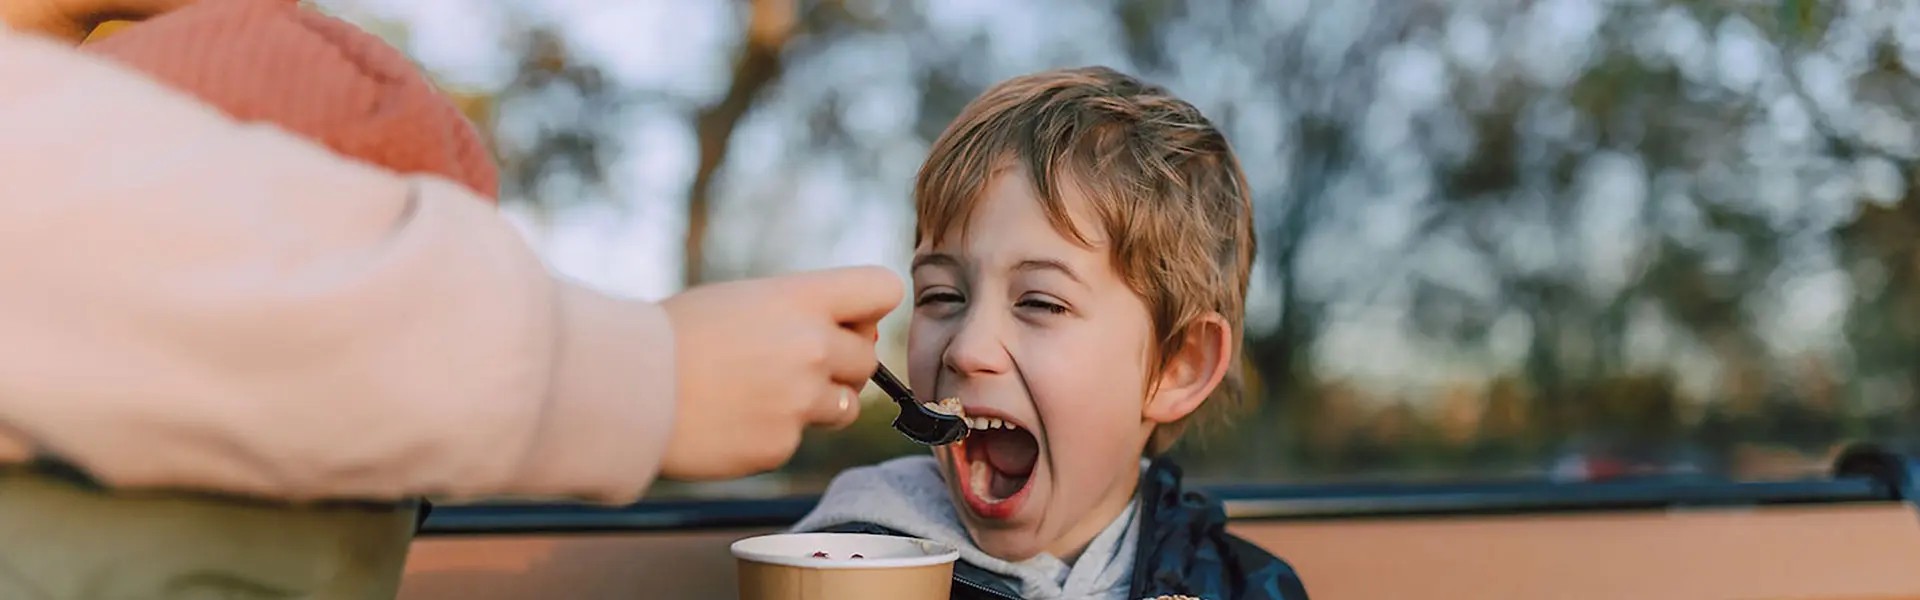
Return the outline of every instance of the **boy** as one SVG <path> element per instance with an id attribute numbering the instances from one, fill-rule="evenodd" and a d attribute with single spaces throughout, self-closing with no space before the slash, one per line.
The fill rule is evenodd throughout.
<path id="1" fill-rule="evenodd" d="M 843 472 L 796 530 L 905 534 L 957 545 L 963 553 L 955 572 L 954 598 L 1145 598 L 1176 594 L 1210 598 L 1307 598 L 1288 564 L 1226 533 L 1220 504 L 1180 488 L 1180 470 L 1158 455 L 1169 448 L 1200 409 L 1236 401 L 1240 382 L 1233 371 L 1254 244 L 1248 185 L 1225 139 L 1196 109 L 1165 91 L 1109 69 L 1096 67 L 1038 73 L 1002 82 L 971 102 L 935 143 L 914 187 L 917 215 L 908 371 L 916 396 L 927 400 L 959 397 L 974 431 L 965 441 L 922 455 Z"/>

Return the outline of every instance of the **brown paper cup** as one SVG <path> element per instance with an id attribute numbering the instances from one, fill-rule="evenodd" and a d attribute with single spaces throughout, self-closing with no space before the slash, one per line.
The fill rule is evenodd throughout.
<path id="1" fill-rule="evenodd" d="M 876 535 L 829 533 L 772 534 L 740 540 L 730 547 L 737 561 L 739 597 L 743 600 L 948 600 L 954 563 L 959 553 L 950 546 L 916 538 Z"/>

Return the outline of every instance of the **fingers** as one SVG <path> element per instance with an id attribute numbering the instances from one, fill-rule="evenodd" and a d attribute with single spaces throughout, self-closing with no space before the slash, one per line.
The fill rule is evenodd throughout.
<path id="1" fill-rule="evenodd" d="M 858 391 L 865 388 L 867 382 L 877 368 L 877 358 L 874 343 L 869 336 L 838 328 L 828 340 L 828 369 L 831 382 L 828 396 L 815 410 L 814 423 L 831 428 L 843 427 L 852 423 L 858 416 Z"/>
<path id="2" fill-rule="evenodd" d="M 851 267 L 816 271 L 795 276 L 796 295 L 815 306 L 823 307 L 836 321 L 855 328 L 870 327 L 897 307 L 904 298 L 904 283 L 892 272 L 880 267 Z"/>
<path id="3" fill-rule="evenodd" d="M 825 366 L 832 382 L 857 389 L 862 389 L 878 368 L 877 354 L 873 337 L 843 329 L 835 329 L 827 340 L 827 357 Z"/>
<path id="4" fill-rule="evenodd" d="M 828 396 L 816 411 L 815 424 L 825 427 L 836 429 L 849 425 L 857 419 L 859 412 L 858 391 L 863 389 L 876 370 L 878 362 L 876 348 L 878 337 L 877 317 L 873 320 L 836 328 L 828 335 L 826 366 L 832 384 Z"/>
<path id="5" fill-rule="evenodd" d="M 879 323 L 877 320 L 857 323 L 842 324 L 843 330 L 847 331 L 857 336 L 867 339 L 871 345 L 877 345 L 879 338 Z"/>
<path id="6" fill-rule="evenodd" d="M 827 429 L 840 429 L 852 424 L 860 415 L 860 404 L 857 389 L 834 383 L 816 404 L 811 414 L 810 424 Z"/>

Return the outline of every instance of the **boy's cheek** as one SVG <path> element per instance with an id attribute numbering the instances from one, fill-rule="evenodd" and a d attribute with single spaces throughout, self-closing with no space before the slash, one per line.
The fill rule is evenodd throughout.
<path id="1" fill-rule="evenodd" d="M 1135 399 L 1141 391 L 1128 392 L 1127 386 L 1110 386 L 1106 389 L 1062 397 L 1072 398 L 1041 408 L 1049 426 L 1043 448 L 1055 471 L 1054 478 L 1077 479 L 1084 473 L 1088 483 L 1113 477 L 1115 468 L 1130 471 L 1137 469 L 1137 460 L 1144 448 L 1149 430 L 1142 427 L 1141 403 Z"/>
<path id="2" fill-rule="evenodd" d="M 935 381 L 941 358 L 937 332 L 928 330 L 933 325 L 925 322 L 916 314 L 909 323 L 907 346 L 907 383 L 917 397 L 929 397 L 936 394 Z"/>

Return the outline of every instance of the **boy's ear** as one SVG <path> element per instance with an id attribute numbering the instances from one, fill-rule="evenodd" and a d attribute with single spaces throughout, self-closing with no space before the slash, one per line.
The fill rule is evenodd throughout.
<path id="1" fill-rule="evenodd" d="M 1216 313 L 1210 313 L 1188 325 L 1180 351 L 1167 358 L 1143 411 L 1145 420 L 1161 424 L 1177 422 L 1198 409 L 1222 381 L 1231 365 L 1231 346 L 1233 337 L 1225 319 Z"/>

